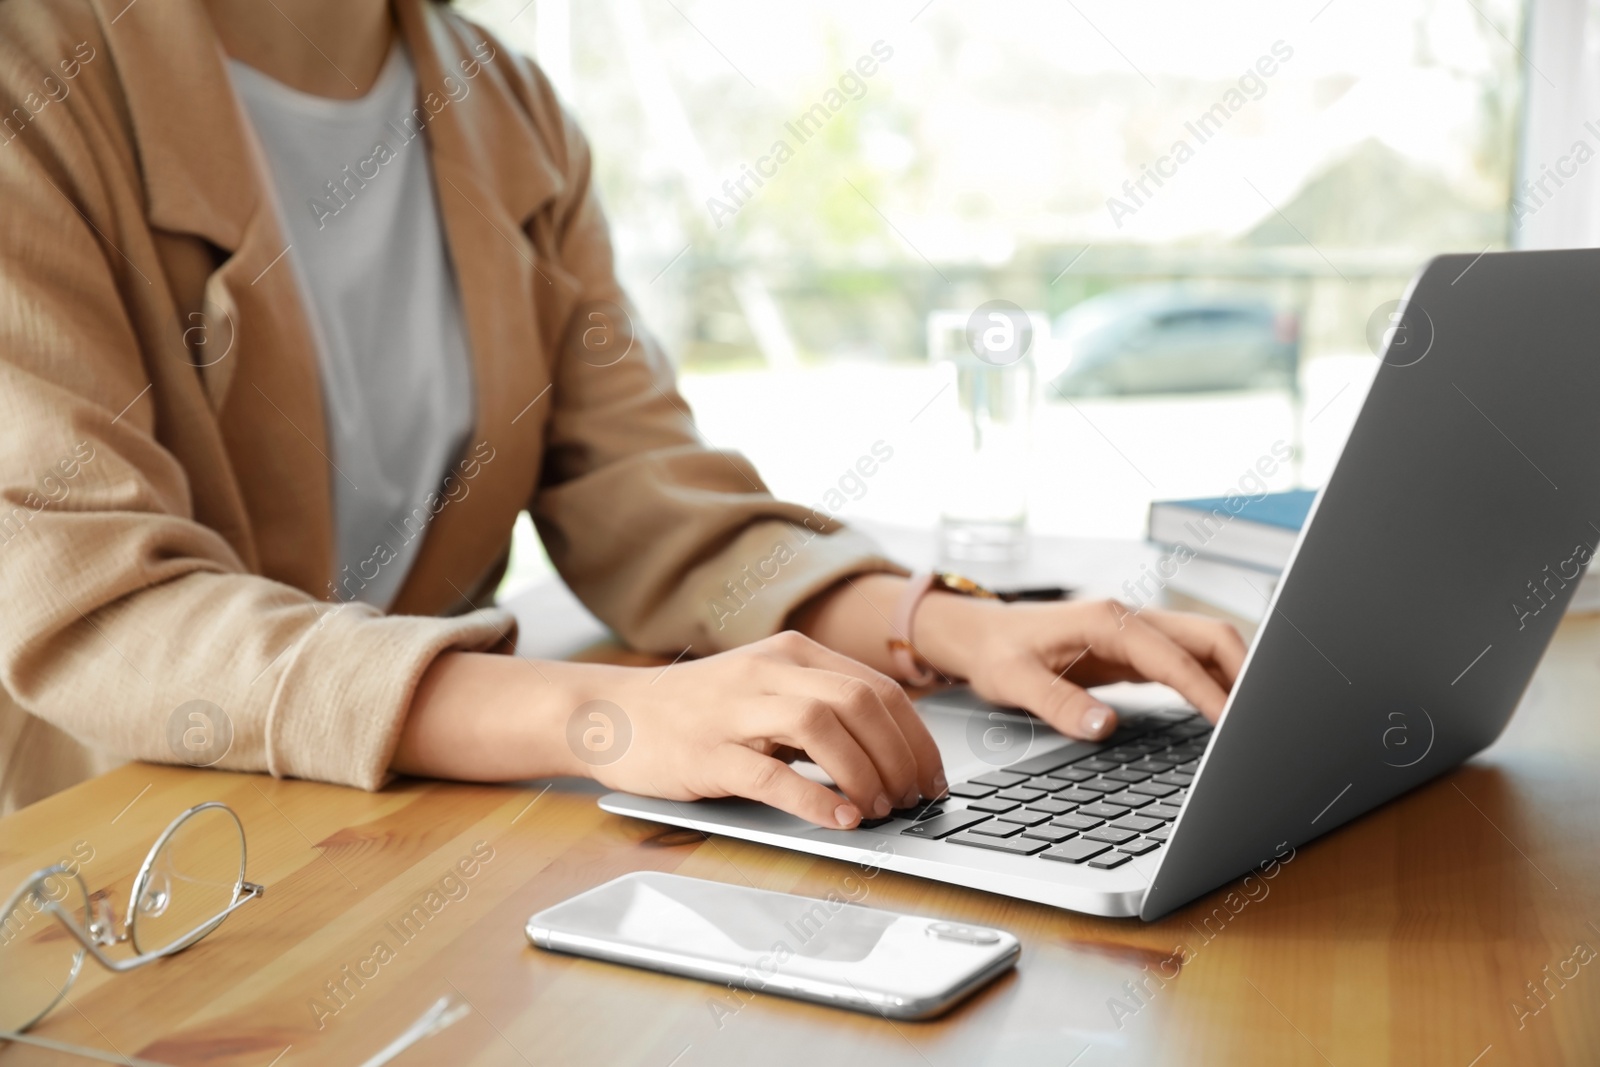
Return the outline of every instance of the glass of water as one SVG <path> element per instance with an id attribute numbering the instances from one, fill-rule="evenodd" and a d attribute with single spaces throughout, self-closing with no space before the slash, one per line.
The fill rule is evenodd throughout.
<path id="1" fill-rule="evenodd" d="M 954 364 L 960 437 L 952 451 L 939 527 L 941 558 L 955 562 L 1001 563 L 1019 561 L 1027 555 L 1027 483 L 1032 421 L 1037 379 L 1033 350 L 1038 318 L 1008 302 L 997 300 L 985 303 L 967 316 L 962 342 L 946 346 L 942 355 Z"/>

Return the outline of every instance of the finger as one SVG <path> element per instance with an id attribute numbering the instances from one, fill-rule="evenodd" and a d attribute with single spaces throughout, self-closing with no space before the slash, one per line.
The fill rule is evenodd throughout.
<path id="1" fill-rule="evenodd" d="M 802 749 L 811 761 L 823 769 L 864 815 L 880 818 L 892 809 L 893 801 L 876 766 L 864 748 L 844 726 L 834 705 L 826 700 L 803 694 L 794 696 L 769 698 L 762 735 L 776 742 Z"/>
<path id="2" fill-rule="evenodd" d="M 899 725 L 873 687 L 858 677 L 815 668 L 795 667 L 791 669 L 793 681 L 785 683 L 794 695 L 804 695 L 829 703 L 835 710 L 837 718 L 873 762 L 893 808 L 914 806 L 920 794 L 915 756 Z"/>
<path id="3" fill-rule="evenodd" d="M 1183 612 L 1148 609 L 1141 614 L 1143 618 L 1188 651 L 1208 667 L 1217 667 L 1229 686 L 1237 679 L 1246 657 L 1247 647 L 1237 629 L 1227 622 Z"/>
<path id="4" fill-rule="evenodd" d="M 1109 626 L 1104 634 L 1096 639 L 1097 648 L 1105 641 L 1105 656 L 1121 659 L 1137 670 L 1146 679 L 1163 683 L 1176 690 L 1213 722 L 1218 718 L 1227 698 L 1226 692 L 1192 655 L 1160 630 L 1136 615 L 1126 615 L 1120 622 L 1120 628 Z"/>
<path id="5" fill-rule="evenodd" d="M 799 774 L 782 761 L 739 744 L 720 746 L 713 754 L 713 776 L 721 788 L 730 794 L 758 801 L 825 828 L 847 829 L 856 826 L 861 818 L 860 809 L 830 789 Z"/>
<path id="6" fill-rule="evenodd" d="M 998 669 L 981 681 L 974 680 L 974 688 L 987 700 L 1022 708 L 1036 715 L 1064 735 L 1085 740 L 1098 740 L 1110 735 L 1116 727 L 1116 713 L 1085 690 L 1053 672 L 1039 659 L 1020 655 L 1015 660 L 997 665 Z"/>
<path id="7" fill-rule="evenodd" d="M 921 795 L 930 799 L 945 795 L 947 784 L 938 747 L 922 718 L 900 684 L 888 676 L 850 657 L 846 656 L 797 633 L 798 639 L 789 650 L 796 663 L 816 669 L 833 671 L 860 679 L 872 687 L 898 728 L 914 757 L 916 786 Z"/>

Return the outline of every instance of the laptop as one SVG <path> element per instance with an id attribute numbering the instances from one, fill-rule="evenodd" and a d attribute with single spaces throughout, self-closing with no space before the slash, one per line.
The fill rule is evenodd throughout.
<path id="1" fill-rule="evenodd" d="M 953 784 L 947 799 L 848 831 L 827 830 L 745 800 L 677 802 L 612 793 L 599 801 L 606 811 L 882 868 L 1096 915 L 1152 920 L 1251 871 L 1273 873 L 1307 843 L 1459 765 L 1494 742 L 1517 705 L 1600 538 L 1600 249 L 1439 256 L 1412 281 L 1387 332 L 1379 369 L 1335 469 L 1317 499 L 1252 643 L 1241 675 L 1215 728 L 1186 707 L 1125 708 L 1114 736 L 1096 743 L 1069 740 L 1019 711 L 990 707 L 960 687 L 919 701 Z"/>

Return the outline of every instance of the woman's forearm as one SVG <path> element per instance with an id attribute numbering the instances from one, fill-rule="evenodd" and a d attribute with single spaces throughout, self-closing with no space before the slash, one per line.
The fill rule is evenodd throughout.
<path id="1" fill-rule="evenodd" d="M 630 682 L 629 668 L 555 661 L 533 662 L 508 655 L 448 651 L 435 659 L 417 686 L 390 766 L 396 773 L 458 780 L 497 781 L 590 774 L 591 765 L 574 754 L 567 740 L 567 722 L 573 711 L 588 700 L 604 697 L 615 700 Z M 886 643 L 893 632 L 890 621 L 906 580 L 889 574 L 867 574 L 838 583 L 794 613 L 794 627 L 823 645 L 885 673 L 894 674 Z M 927 602 L 918 613 L 917 641 L 920 651 L 927 628 L 924 616 L 939 609 Z M 950 656 L 939 656 L 934 662 L 948 672 Z M 930 594 L 929 602 L 938 598 L 959 599 L 946 594 Z"/>
<path id="2" fill-rule="evenodd" d="M 748 796 L 820 825 L 850 829 L 867 813 L 877 816 L 945 791 L 937 747 L 899 686 L 855 662 L 792 632 L 706 658 L 651 668 L 525 660 L 477 653 L 446 653 L 430 665 L 415 693 L 390 768 L 401 773 L 478 781 L 513 781 L 537 777 L 587 776 L 617 790 L 681 800 L 728 796 Z M 838 792 L 796 773 L 783 759 L 803 751 L 838 783 Z"/>
<path id="3" fill-rule="evenodd" d="M 583 700 L 581 675 L 606 671 L 604 666 L 564 663 L 533 663 L 513 656 L 449 651 L 436 658 L 417 686 L 390 768 L 398 773 L 461 780 L 496 781 L 583 774 L 584 768 L 565 744 L 566 719 Z"/>

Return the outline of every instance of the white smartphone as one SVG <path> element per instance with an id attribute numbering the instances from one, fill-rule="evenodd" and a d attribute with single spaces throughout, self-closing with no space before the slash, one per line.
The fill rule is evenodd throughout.
<path id="1" fill-rule="evenodd" d="M 610 881 L 532 916 L 525 927 L 530 941 L 538 947 L 707 980 L 753 993 L 772 993 L 905 1020 L 938 1015 L 1012 967 L 1021 953 L 1018 938 L 1003 930 L 861 907 L 836 892 L 823 900 L 657 872 L 634 872 Z"/>

